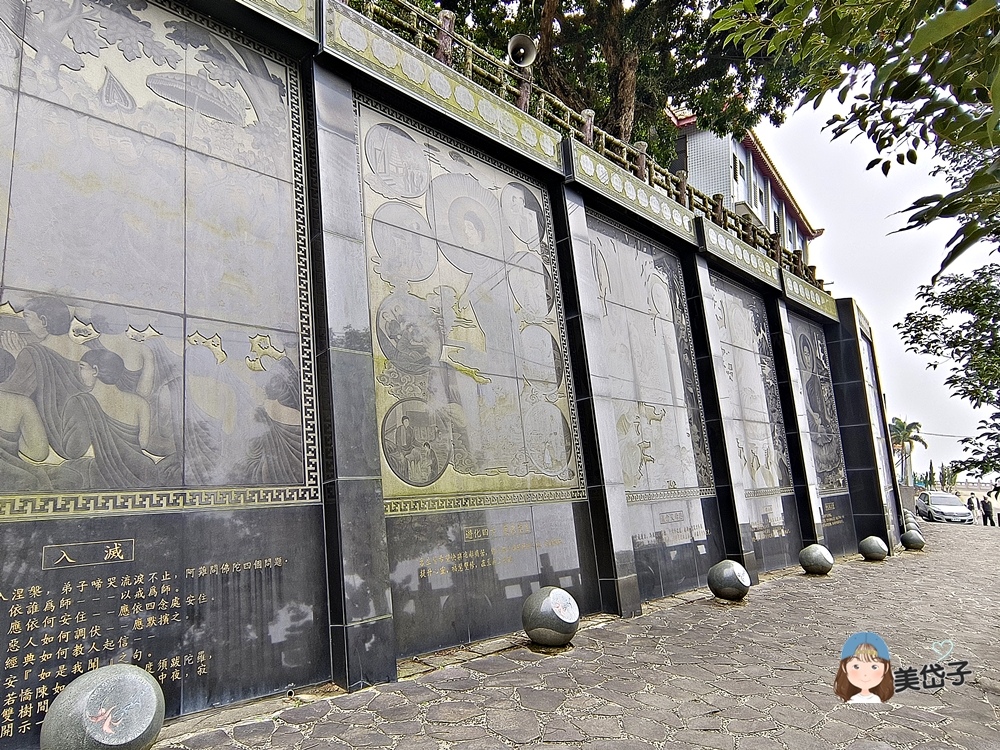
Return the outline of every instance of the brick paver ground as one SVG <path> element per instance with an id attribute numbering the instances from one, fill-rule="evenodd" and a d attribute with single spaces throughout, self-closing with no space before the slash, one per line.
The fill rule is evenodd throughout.
<path id="1" fill-rule="evenodd" d="M 530 650 L 524 637 L 497 641 L 404 664 L 404 673 L 461 660 L 396 682 L 348 694 L 312 695 L 270 700 L 173 722 L 166 727 L 155 750 L 333 750 L 355 748 L 498 750 L 505 747 L 535 750 L 646 750 L 650 748 L 717 748 L 723 750 L 941 748 L 1000 750 L 1000 581 L 1000 528 L 924 524 L 926 551 L 902 553 L 881 563 L 865 563 L 860 556 L 839 560 L 829 577 L 806 576 L 798 569 L 764 577 L 742 604 L 723 604 L 702 590 L 647 606 L 648 613 L 635 619 L 595 618 L 576 637 L 570 649 L 548 653 Z M 973 672 L 965 684 L 900 692 L 886 705 L 843 704 L 831 691 L 844 639 L 861 629 L 881 633 L 892 651 L 893 669 L 966 660 Z M 954 650 L 943 660 L 937 654 L 947 648 L 950 640 Z"/>

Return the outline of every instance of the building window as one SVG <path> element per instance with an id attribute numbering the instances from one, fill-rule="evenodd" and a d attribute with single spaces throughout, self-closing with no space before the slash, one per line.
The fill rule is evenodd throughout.
<path id="1" fill-rule="evenodd" d="M 773 231 L 780 236 L 781 232 L 781 221 L 779 213 L 776 210 L 773 214 Z"/>
<path id="2" fill-rule="evenodd" d="M 765 205 L 764 196 L 764 192 L 762 188 L 758 186 L 755 201 L 755 206 L 760 207 Z"/>
<path id="3" fill-rule="evenodd" d="M 735 154 L 733 154 L 733 180 L 738 183 L 739 181 L 739 168 L 740 166 L 738 156 Z"/>

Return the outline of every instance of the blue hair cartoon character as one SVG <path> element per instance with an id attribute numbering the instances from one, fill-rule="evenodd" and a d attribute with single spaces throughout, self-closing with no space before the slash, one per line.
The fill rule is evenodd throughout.
<path id="1" fill-rule="evenodd" d="M 845 642 L 841 654 L 841 659 L 834 684 L 835 693 L 845 702 L 860 703 L 885 703 L 894 695 L 894 682 L 892 673 L 890 652 L 884 640 L 874 632 L 860 632 L 853 635 Z"/>

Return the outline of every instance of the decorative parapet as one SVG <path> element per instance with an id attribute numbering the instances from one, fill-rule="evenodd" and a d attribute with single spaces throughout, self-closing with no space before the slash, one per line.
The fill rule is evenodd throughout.
<path id="1" fill-rule="evenodd" d="M 381 27 L 363 15 L 334 0 L 327 0 L 326 13 L 325 48 L 335 56 L 361 65 L 367 71 L 389 84 L 407 91 L 443 109 L 472 128 L 547 167 L 562 172 L 561 134 Z"/>
<path id="2" fill-rule="evenodd" d="M 782 287 L 779 264 L 774 260 L 702 217 L 697 217 L 696 223 L 699 239 L 700 249 L 734 266 L 773 287 L 778 289 Z"/>
<path id="3" fill-rule="evenodd" d="M 695 214 L 691 211 L 665 195 L 658 189 L 650 187 L 645 181 L 635 177 L 606 158 L 575 141 L 567 141 L 567 160 L 569 167 L 569 178 L 591 189 L 630 210 L 652 221 L 665 230 L 693 244 L 698 243 L 695 227 Z"/>
<path id="4" fill-rule="evenodd" d="M 783 268 L 782 275 L 785 293 L 787 297 L 828 318 L 835 321 L 839 320 L 835 298 L 824 291 L 795 276 Z"/>
<path id="5" fill-rule="evenodd" d="M 241 4 L 254 9 L 309 37 L 313 40 L 318 40 L 317 5 L 317 0 L 236 0 Z"/>
<path id="6" fill-rule="evenodd" d="M 867 338 L 872 339 L 872 335 L 871 324 L 867 317 L 855 302 L 855 310 L 859 326 L 861 331 Z"/>

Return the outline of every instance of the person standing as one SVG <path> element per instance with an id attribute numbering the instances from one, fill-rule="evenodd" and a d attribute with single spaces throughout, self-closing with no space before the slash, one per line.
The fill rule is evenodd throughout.
<path id="1" fill-rule="evenodd" d="M 971 493 L 967 501 L 967 506 L 970 512 L 974 514 L 978 503 L 975 493 Z"/>
<path id="2" fill-rule="evenodd" d="M 983 515 L 983 526 L 989 525 L 996 526 L 993 515 L 993 506 L 988 493 L 981 502 L 981 506 Z"/>

